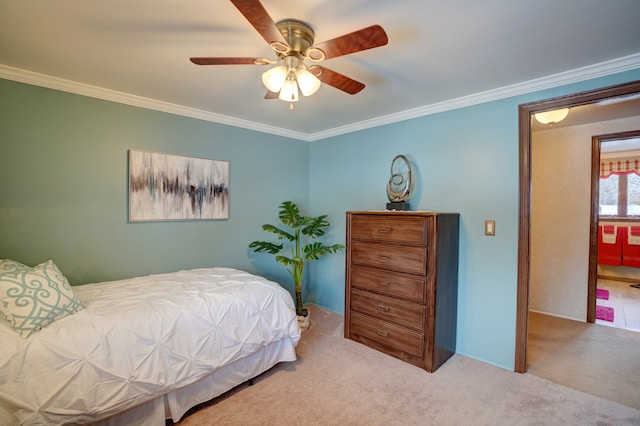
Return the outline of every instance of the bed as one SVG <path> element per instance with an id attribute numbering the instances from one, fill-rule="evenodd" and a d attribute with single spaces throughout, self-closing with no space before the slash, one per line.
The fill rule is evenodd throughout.
<path id="1" fill-rule="evenodd" d="M 279 362 L 295 361 L 300 332 L 291 295 L 276 283 L 240 270 L 219 267 L 182 271 L 72 287 L 73 297 L 79 305 L 73 312 L 22 338 L 5 315 L 0 324 L 0 424 L 41 425 L 63 424 L 142 425 L 165 425 L 165 419 L 179 420 L 189 408 L 213 398 L 269 369 Z"/>

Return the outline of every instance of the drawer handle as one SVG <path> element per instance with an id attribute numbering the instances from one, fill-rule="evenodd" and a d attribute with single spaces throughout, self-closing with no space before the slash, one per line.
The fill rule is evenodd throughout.
<path id="1" fill-rule="evenodd" d="M 390 307 L 378 304 L 377 307 L 378 310 L 385 312 L 390 312 Z"/>
<path id="2" fill-rule="evenodd" d="M 393 228 L 378 228 L 378 232 L 381 233 L 390 233 L 392 229 Z"/>
<path id="3" fill-rule="evenodd" d="M 383 337 L 388 337 L 388 332 L 384 330 L 376 329 L 376 334 Z"/>
<path id="4" fill-rule="evenodd" d="M 380 259 L 389 260 L 393 257 L 391 255 L 383 254 L 379 254 L 378 257 Z"/>

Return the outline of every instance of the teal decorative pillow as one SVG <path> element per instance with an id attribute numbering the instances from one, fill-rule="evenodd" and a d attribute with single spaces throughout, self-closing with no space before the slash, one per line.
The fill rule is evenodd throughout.
<path id="1" fill-rule="evenodd" d="M 68 281 L 54 263 L 50 260 L 32 268 L 17 262 L 9 260 L 0 260 L 0 317 L 6 319 L 22 338 L 25 338 L 56 320 L 77 312 L 86 306 L 77 298 Z"/>
<path id="2" fill-rule="evenodd" d="M 0 259 L 0 274 L 6 273 L 9 272 L 15 272 L 19 270 L 25 269 L 29 269 L 31 268 L 21 263 L 8 259 Z"/>

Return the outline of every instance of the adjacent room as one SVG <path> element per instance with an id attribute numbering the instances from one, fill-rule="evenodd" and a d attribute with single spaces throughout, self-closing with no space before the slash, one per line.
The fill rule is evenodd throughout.
<path id="1" fill-rule="evenodd" d="M 601 159 L 599 217 L 598 260 L 599 268 L 597 286 L 597 303 L 596 323 L 633 331 L 640 332 L 640 312 L 637 308 L 640 301 L 640 267 L 636 252 L 639 241 L 636 237 L 640 230 L 634 221 L 640 200 L 640 190 L 638 184 L 638 176 L 637 157 L 640 153 L 640 132 L 626 133 L 624 139 L 620 134 L 615 132 L 607 137 L 599 138 Z"/>
<path id="2" fill-rule="evenodd" d="M 526 371 L 558 383 L 631 405 L 637 404 L 635 362 L 640 337 L 637 326 L 637 284 L 639 276 L 632 257 L 635 244 L 629 245 L 628 229 L 635 224 L 634 204 L 639 200 L 633 182 L 636 150 L 640 108 L 634 96 L 625 96 L 571 107 L 564 110 L 566 116 L 562 121 L 544 125 L 535 118 L 532 123 L 531 152 L 531 232 L 529 319 L 528 343 Z M 617 241 L 610 236 L 619 234 Z M 623 256 L 623 239 L 626 252 Z"/>
<path id="3" fill-rule="evenodd" d="M 640 266 L 635 255 L 640 243 L 640 144 L 640 5 L 636 0 L 539 2 L 404 1 L 400 2 L 245 0 L 169 2 L 19 2 L 0 1 L 0 425 L 91 424 L 107 425 L 300 424 L 640 424 Z M 545 120 L 539 113 L 562 114 Z"/>

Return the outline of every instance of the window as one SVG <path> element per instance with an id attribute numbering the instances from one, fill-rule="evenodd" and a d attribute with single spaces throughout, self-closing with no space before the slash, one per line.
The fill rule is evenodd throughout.
<path id="1" fill-rule="evenodd" d="M 616 216 L 618 215 L 619 175 L 611 175 L 606 178 L 600 178 L 599 193 L 599 214 L 607 216 Z"/>
<path id="2" fill-rule="evenodd" d="M 612 174 L 605 178 L 600 178 L 599 195 L 599 215 L 604 216 L 629 217 L 636 216 L 640 217 L 640 177 L 634 173 L 628 174 Z"/>
<path id="3" fill-rule="evenodd" d="M 636 222 L 640 222 L 640 130 L 607 135 L 607 138 L 593 137 L 600 145 L 599 184 L 599 216 Z"/>
<path id="4" fill-rule="evenodd" d="M 624 175 L 627 177 L 627 216 L 640 216 L 640 176 L 633 174 L 628 175 Z"/>

